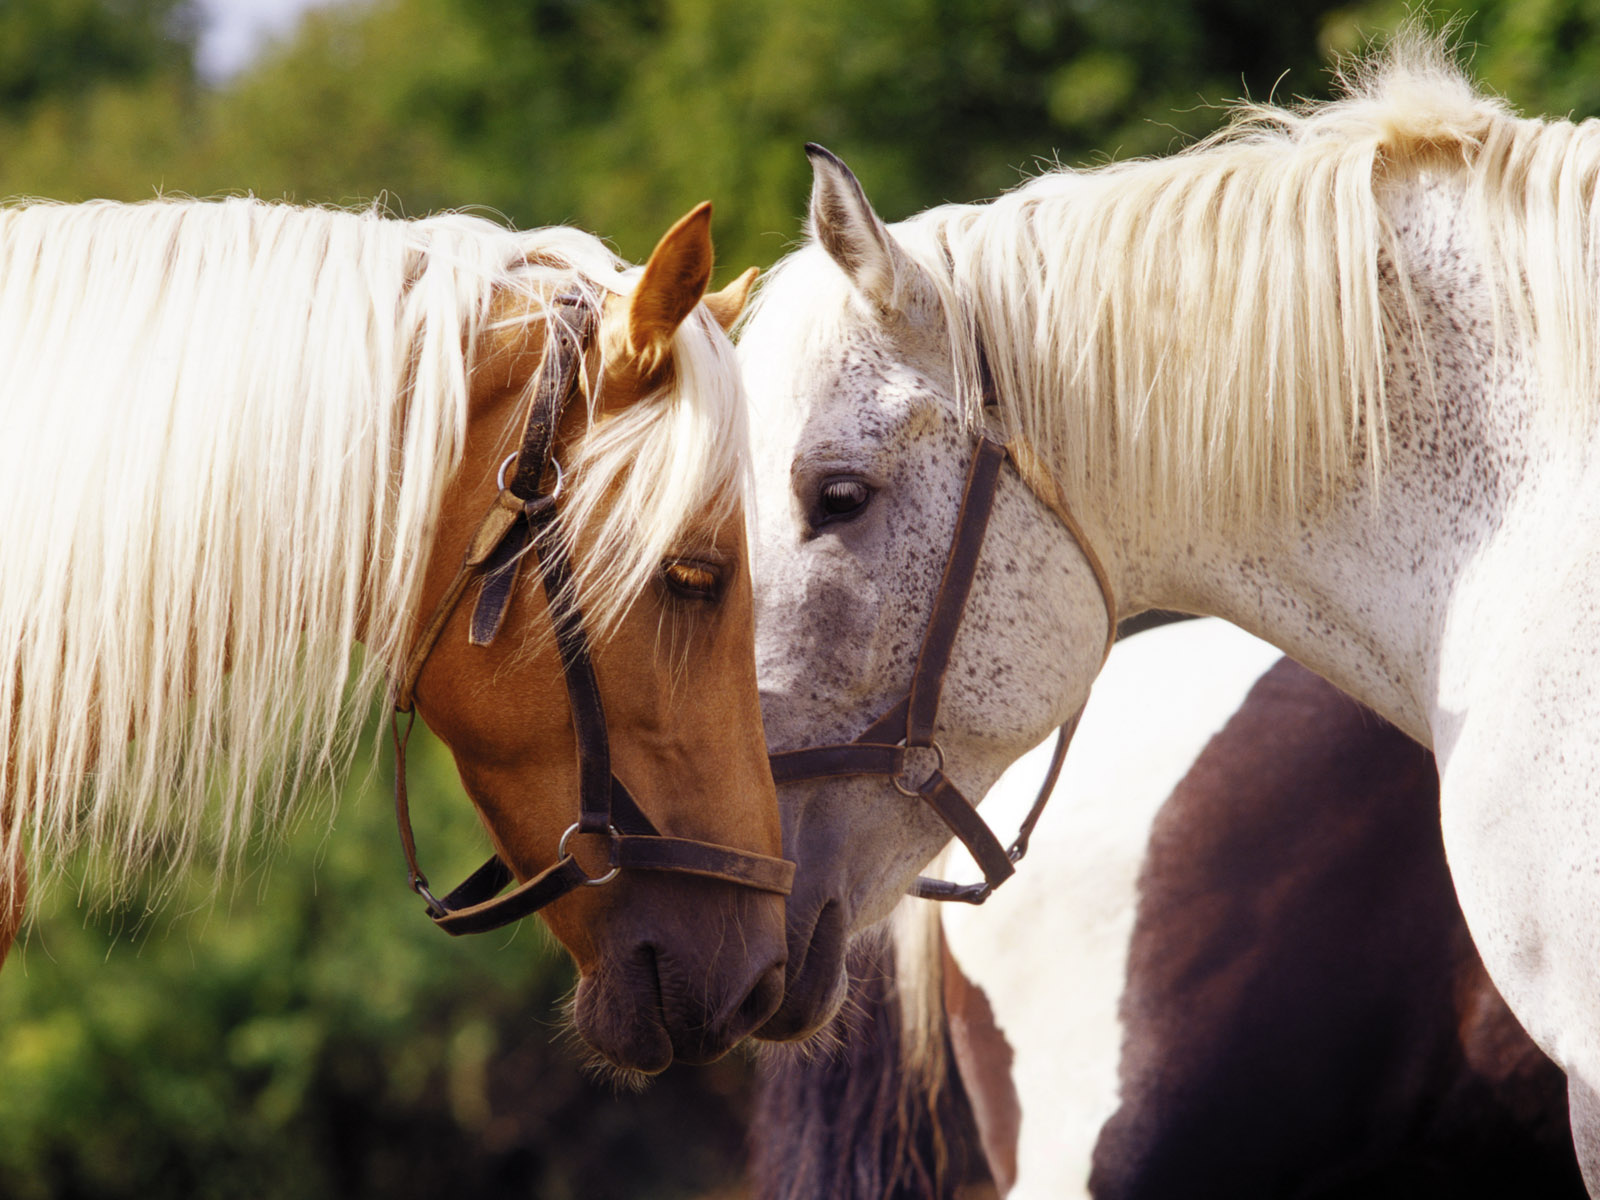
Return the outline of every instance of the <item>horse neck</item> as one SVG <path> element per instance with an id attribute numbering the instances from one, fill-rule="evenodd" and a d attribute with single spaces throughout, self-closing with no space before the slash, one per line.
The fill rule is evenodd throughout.
<path id="1" fill-rule="evenodd" d="M 1556 432 L 1537 433 L 1532 368 L 1512 352 L 1493 350 L 1494 311 L 1463 240 L 1458 190 L 1422 179 L 1384 198 L 1398 232 L 1416 305 L 1417 324 L 1394 335 L 1387 357 L 1388 455 L 1378 479 L 1362 470 L 1293 510 L 1233 521 L 1159 510 L 1159 502 L 1132 503 L 1131 535 L 1109 546 L 1126 612 L 1146 607 L 1173 608 L 1220 616 L 1279 646 L 1426 744 L 1441 698 L 1443 664 L 1463 612 L 1471 608 L 1499 620 L 1506 604 L 1482 583 L 1485 562 L 1506 555 L 1515 563 L 1538 551 L 1535 514 L 1572 499 L 1565 482 L 1583 467 Z"/>
<path id="2" fill-rule="evenodd" d="M 1360 488 L 1317 517 L 1293 515 L 1240 527 L 1185 528 L 1178 521 L 1163 527 L 1160 514 L 1153 514 L 1143 541 L 1125 547 L 1118 575 L 1125 612 L 1157 607 L 1222 617 L 1290 654 L 1362 701 L 1414 737 L 1427 743 L 1432 682 L 1438 673 L 1434 652 L 1444 615 L 1443 601 L 1452 590 L 1471 547 L 1435 540 L 1450 523 L 1441 515 L 1374 498 Z"/>

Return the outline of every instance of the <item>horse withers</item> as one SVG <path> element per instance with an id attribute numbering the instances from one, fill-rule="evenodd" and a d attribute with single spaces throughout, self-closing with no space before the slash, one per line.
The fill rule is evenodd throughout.
<path id="1" fill-rule="evenodd" d="M 539 908 L 580 965 L 577 1028 L 614 1065 L 644 1071 L 716 1057 L 767 1017 L 780 998 L 786 877 L 753 675 L 750 578 L 742 523 L 747 417 L 724 327 L 738 315 L 751 276 L 706 296 L 712 261 L 707 204 L 669 230 L 641 273 L 627 270 L 596 238 L 563 228 L 521 234 L 456 214 L 421 221 L 231 200 L 20 207 L 0 211 L 0 356 L 8 397 L 0 416 L 1 628 L 0 757 L 5 763 L 5 910 L 21 917 L 23 852 L 45 872 L 73 847 L 94 846 L 112 885 L 162 852 L 181 864 L 206 836 L 226 855 L 345 763 L 370 698 L 386 686 L 441 733 L 498 852 L 462 894 L 434 896 L 402 822 L 413 879 L 441 926 L 452 931 L 496 924 L 495 889 L 517 875 L 514 910 Z"/>
<path id="2" fill-rule="evenodd" d="M 878 747 L 783 788 L 784 830 L 803 882 L 790 902 L 789 994 L 767 1032 L 796 1037 L 820 1026 L 841 998 L 845 940 L 882 917 L 969 812 L 951 796 L 980 797 L 1008 764 L 1085 704 L 1111 621 L 1153 607 L 1222 616 L 1280 646 L 1437 754 L 1445 848 L 1468 927 L 1493 982 L 1530 1035 L 1568 1074 L 1574 1136 L 1590 1193 L 1600 1195 L 1600 847 L 1593 820 L 1593 781 L 1600 776 L 1600 648 L 1592 592 L 1600 502 L 1593 465 L 1600 265 L 1600 126 L 1522 119 L 1473 88 L 1437 43 L 1412 37 L 1360 67 L 1340 101 L 1300 111 L 1244 104 L 1219 136 L 1171 157 L 1047 173 L 989 204 L 948 206 L 888 227 L 840 161 L 816 149 L 811 244 L 775 270 L 741 341 L 759 432 L 758 656 L 767 729 L 779 753 L 879 732 Z M 918 676 L 917 650 L 947 566 L 970 568 L 971 594 L 945 629 L 941 697 L 903 734 L 882 727 Z M 951 546 L 964 491 L 982 476 L 993 506 L 977 545 Z"/>

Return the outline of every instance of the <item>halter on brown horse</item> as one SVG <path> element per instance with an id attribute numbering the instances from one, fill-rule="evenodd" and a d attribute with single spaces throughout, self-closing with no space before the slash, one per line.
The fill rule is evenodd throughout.
<path id="1" fill-rule="evenodd" d="M 557 864 L 573 864 L 577 887 L 542 911 L 583 972 L 576 1009 L 579 1032 L 612 1060 L 637 1069 L 660 1069 L 674 1057 L 701 1062 L 719 1055 L 775 1009 L 782 989 L 782 904 L 792 867 L 774 862 L 781 846 L 755 691 L 751 594 L 743 516 L 709 514 L 692 524 L 683 557 L 663 564 L 661 580 L 638 597 L 611 637 L 591 649 L 614 770 L 675 837 L 743 851 L 733 863 L 680 856 L 650 870 L 617 870 L 628 848 L 671 840 L 578 830 L 581 754 L 569 699 L 557 685 L 564 668 L 545 594 L 523 585 L 506 619 L 534 633 L 472 644 L 468 603 L 441 605 L 484 513 L 496 508 L 505 471 L 504 429 L 521 425 L 528 389 L 547 354 L 518 335 L 506 338 L 489 353 L 474 390 L 466 461 L 449 492 L 421 609 L 447 618 L 418 669 L 415 705 L 455 754 L 462 778 L 495 838 L 497 852 L 524 880 Z M 710 272 L 709 206 L 701 206 L 665 235 L 632 296 L 608 295 L 575 384 L 599 398 L 598 423 L 655 398 L 672 370 L 671 337 L 698 305 Z M 590 430 L 587 406 L 568 403 L 554 433 L 552 461 L 558 465 Z M 723 326 L 738 317 L 748 275 L 705 303 Z"/>
<path id="2" fill-rule="evenodd" d="M 70 523 L 74 492 L 49 474 L 34 479 L 32 520 L 54 519 L 68 569 L 16 580 L 5 614 L 79 611 L 123 587 L 179 631 L 151 651 L 141 613 L 126 613 L 127 660 L 159 664 L 148 677 L 92 691 L 88 731 L 56 758 L 38 703 L 53 690 L 27 674 L 49 651 L 8 659 L 27 691 L 6 692 L 14 718 L 0 805 L 14 836 L 0 840 L 0 959 L 23 919 L 23 831 L 40 863 L 105 833 L 122 839 L 112 852 L 196 815 L 174 803 L 146 826 L 104 785 L 87 820 L 41 782 L 122 771 L 118 729 L 129 729 L 132 761 L 168 754 L 133 783 L 162 796 L 159 769 L 196 760 L 172 728 L 210 712 L 228 664 L 236 681 L 256 660 L 336 662 L 315 678 L 344 684 L 352 634 L 397 676 L 397 690 L 447 743 L 496 849 L 467 898 L 432 899 L 404 829 L 414 879 L 438 922 L 452 933 L 490 927 L 538 908 L 578 962 L 577 1029 L 610 1062 L 642 1072 L 718 1056 L 771 1014 L 780 1000 L 784 959 L 783 896 L 789 888 L 754 681 L 751 587 L 742 512 L 744 418 L 724 329 L 739 315 L 751 276 L 711 295 L 710 205 L 701 205 L 667 232 L 640 277 L 627 279 L 597 241 L 570 231 L 521 235 L 458 216 L 404 225 L 374 216 L 231 202 L 0 211 L 0 250 L 37 245 L 35 277 L 0 281 L 0 300 L 48 286 L 63 328 L 29 367 L 26 340 L 0 329 L 0 354 L 60 410 L 100 415 L 111 439 L 124 419 L 174 434 L 143 462 L 122 445 L 101 455 L 149 495 L 147 540 L 167 563 L 197 521 L 211 536 L 204 553 L 223 567 L 153 588 L 147 574 L 114 576 L 94 557 L 116 540 Z M 290 566 L 315 576 L 304 595 L 279 596 L 261 537 L 299 535 L 298 520 L 324 539 Z M 59 636 L 86 677 L 101 681 L 100 649 L 62 619 Z M 167 266 L 113 287 L 94 274 L 159 259 Z M 502 882 L 543 876 L 561 885 L 491 901 Z M 211 479 L 237 481 L 237 503 L 212 505 Z M 433 456 L 454 469 L 431 494 L 426 471 Z M 314 732 L 305 744 L 331 760 L 335 734 Z M 249 504 L 284 487 L 298 507 Z M 107 347 L 100 362 L 72 340 L 94 335 Z M 421 585 L 383 594 L 414 563 Z M 370 512 L 364 544 L 345 510 Z M 233 279 L 274 279 L 273 289 L 226 287 Z M 288 676 L 272 704 L 302 701 Z M 523 460 L 506 488 L 500 481 L 520 445 Z M 493 629 L 467 630 L 490 603 Z M 183 409 L 182 398 L 204 394 L 210 408 Z M 248 829 L 249 805 L 224 819 Z M 191 608 L 213 625 L 177 623 Z M 199 735 L 210 755 L 227 736 Z M 19 400 L 12 423 L 33 415 Z"/>

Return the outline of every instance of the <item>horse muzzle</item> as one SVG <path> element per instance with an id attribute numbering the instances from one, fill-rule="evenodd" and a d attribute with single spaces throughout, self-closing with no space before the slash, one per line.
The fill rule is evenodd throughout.
<path id="1" fill-rule="evenodd" d="M 625 1070 L 655 1075 L 676 1060 L 697 1065 L 714 1061 L 769 1020 L 784 998 L 786 953 L 782 932 L 783 900 L 778 896 L 731 888 L 716 881 L 679 879 L 673 884 L 680 890 L 721 892 L 720 902 L 691 907 L 688 919 L 652 922 L 649 931 L 617 930 L 595 967 L 580 978 L 573 1014 L 578 1034 L 611 1064 Z"/>

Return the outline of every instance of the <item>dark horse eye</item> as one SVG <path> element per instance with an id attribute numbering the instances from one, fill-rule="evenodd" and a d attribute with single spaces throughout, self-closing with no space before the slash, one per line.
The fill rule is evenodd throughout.
<path id="1" fill-rule="evenodd" d="M 866 506 L 872 495 L 872 489 L 862 480 L 848 477 L 828 480 L 822 486 L 819 494 L 817 507 L 818 517 L 816 524 L 820 525 L 834 521 L 847 520 L 857 516 Z"/>
<path id="2" fill-rule="evenodd" d="M 664 563 L 662 567 L 662 576 L 672 591 L 685 598 L 704 600 L 715 599 L 720 587 L 720 574 L 713 565 L 692 560 L 675 560 Z"/>

